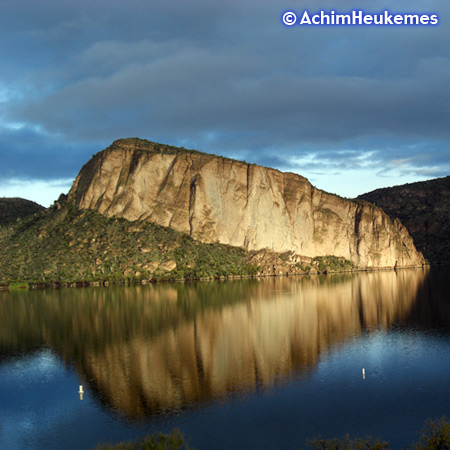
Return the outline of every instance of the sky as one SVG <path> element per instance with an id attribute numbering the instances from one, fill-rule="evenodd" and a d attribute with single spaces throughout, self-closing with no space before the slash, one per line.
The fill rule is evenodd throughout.
<path id="1" fill-rule="evenodd" d="M 379 188 L 450 175 L 450 2 L 446 0 L 333 0 L 225 0 L 162 0 L 0 0 L 0 197 L 23 197 L 47 206 L 68 190 L 83 164 L 118 138 L 135 137 L 230 157 L 306 176 L 316 187 L 349 198 Z M 283 25 L 284 12 L 316 14 L 347 13 L 360 9 L 366 14 L 437 14 L 438 25 L 351 26 Z"/>

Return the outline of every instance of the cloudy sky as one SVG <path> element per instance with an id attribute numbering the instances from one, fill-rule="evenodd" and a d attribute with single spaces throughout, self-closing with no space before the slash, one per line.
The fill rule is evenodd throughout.
<path id="1" fill-rule="evenodd" d="M 0 0 L 0 196 L 17 196 L 31 199 L 46 206 L 68 189 L 84 162 L 118 138 L 137 137 L 240 159 L 304 175 L 316 186 L 348 198 L 381 187 L 445 176 L 450 173 L 450 2 L 446 0 L 334 0 L 222 0 L 88 0 Z M 342 13 L 356 9 L 369 13 L 431 13 L 439 15 L 438 26 L 284 26 L 281 19 L 284 11 L 334 11 Z"/>

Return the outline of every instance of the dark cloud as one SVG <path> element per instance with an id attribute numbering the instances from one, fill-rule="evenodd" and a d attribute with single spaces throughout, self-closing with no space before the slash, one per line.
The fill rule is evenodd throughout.
<path id="1" fill-rule="evenodd" d="M 121 1 L 24 1 L 6 2 L 0 23 L 4 31 L 0 48 L 0 97 L 1 107 L 0 150 L 3 168 L 0 177 L 17 176 L 55 178 L 74 175 L 89 155 L 119 137 L 137 136 L 239 158 L 285 170 L 315 170 L 322 165 L 335 174 L 370 166 L 381 174 L 386 166 L 416 174 L 448 174 L 450 163 L 450 62 L 449 37 L 450 5 L 445 1 L 397 1 L 395 12 L 437 12 L 442 23 L 435 27 L 286 27 L 281 24 L 281 13 L 290 6 L 266 0 L 215 2 L 197 0 L 189 2 L 131 0 L 125 4 Z M 372 13 L 393 8 L 391 1 L 373 1 L 370 6 Z M 318 11 L 318 2 L 310 0 L 296 5 L 294 10 Z M 360 1 L 339 1 L 339 11 L 360 8 Z M 319 8 L 336 9 L 336 2 L 326 1 Z"/>
<path id="2" fill-rule="evenodd" d="M 98 145 L 92 145 L 74 140 L 67 142 L 57 137 L 24 127 L 20 129 L 0 129 L 0 159 L 1 163 L 0 184 L 9 179 L 39 179 L 56 180 L 74 177 L 85 162 L 95 153 L 99 150 Z"/>

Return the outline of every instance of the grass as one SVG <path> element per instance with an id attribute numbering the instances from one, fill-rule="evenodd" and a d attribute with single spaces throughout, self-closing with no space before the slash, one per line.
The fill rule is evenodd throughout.
<path id="1" fill-rule="evenodd" d="M 8 285 L 8 289 L 11 291 L 20 291 L 29 290 L 29 284 L 27 283 L 23 283 L 12 283 Z"/>

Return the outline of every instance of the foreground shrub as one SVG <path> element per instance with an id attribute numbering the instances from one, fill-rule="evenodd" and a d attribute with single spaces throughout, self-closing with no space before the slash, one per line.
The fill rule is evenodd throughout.
<path id="1" fill-rule="evenodd" d="M 178 430 L 174 430 L 169 436 L 161 433 L 157 433 L 146 437 L 136 442 L 122 442 L 114 445 L 110 444 L 100 444 L 93 450 L 196 450 L 187 445 L 183 435 Z"/>
<path id="2" fill-rule="evenodd" d="M 450 450 L 450 423 L 444 416 L 439 419 L 433 420 L 429 420 L 425 423 L 425 427 L 421 431 L 422 435 L 417 442 L 407 448 L 411 450 Z"/>
<path id="3" fill-rule="evenodd" d="M 93 450 L 196 450 L 187 445 L 183 435 L 178 430 L 174 430 L 171 435 L 165 435 L 161 433 L 154 434 L 135 442 L 123 442 L 115 445 L 109 444 L 100 444 Z M 450 423 L 444 416 L 441 419 L 429 420 L 425 423 L 425 427 L 421 431 L 421 436 L 418 441 L 405 448 L 405 450 L 450 450 Z M 308 447 L 317 450 L 391 450 L 389 442 L 384 441 L 370 437 L 352 439 L 347 434 L 344 438 L 323 439 L 320 437 L 307 441 Z"/>
<path id="4" fill-rule="evenodd" d="M 307 442 L 309 446 L 316 450 L 385 450 L 389 449 L 389 443 L 377 439 L 375 440 L 371 437 L 352 439 L 347 435 L 341 439 L 337 438 L 325 440 L 320 437 Z"/>

